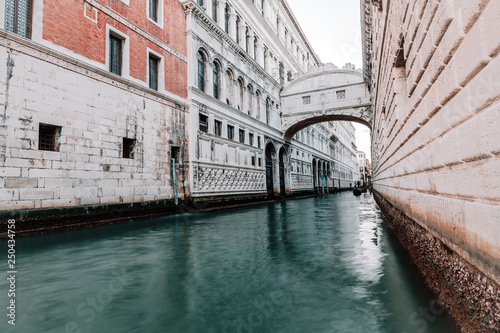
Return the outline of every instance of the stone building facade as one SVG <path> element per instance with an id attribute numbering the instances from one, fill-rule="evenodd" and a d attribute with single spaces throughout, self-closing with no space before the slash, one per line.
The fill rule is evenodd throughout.
<path id="1" fill-rule="evenodd" d="M 371 90 L 375 113 L 373 127 L 373 180 L 379 203 L 394 224 L 396 231 L 414 257 L 433 288 L 443 298 L 461 324 L 474 327 L 465 327 L 464 331 L 498 331 L 500 327 L 498 298 L 500 278 L 500 133 L 497 126 L 500 118 L 500 55 L 500 36 L 497 32 L 500 27 L 500 0 L 467 1 L 362 0 L 365 61 L 365 76 Z"/>
<path id="2" fill-rule="evenodd" d="M 99 2 L 90 0 L 68 1 L 37 0 L 31 1 L 8 0 L 0 2 L 0 109 L 0 210 L 19 210 L 156 201 L 174 198 L 171 157 L 181 162 L 177 168 L 180 196 L 188 195 L 182 182 L 187 178 L 186 164 L 182 160 L 187 159 L 186 112 L 187 45 L 185 31 L 186 24 L 183 6 L 177 1 L 127 1 Z"/>
<path id="3" fill-rule="evenodd" d="M 332 125 L 320 124 L 308 128 L 290 140 L 283 139 L 280 92 L 287 84 L 319 64 L 319 59 L 314 52 L 286 2 L 281 0 L 248 2 L 227 0 L 186 1 L 182 1 L 186 11 L 188 42 L 188 98 L 190 105 L 189 135 L 190 139 L 190 182 L 192 194 L 195 198 L 221 196 L 281 196 L 293 192 L 312 191 L 328 184 L 330 188 L 349 187 L 353 180 L 352 155 L 355 129 L 349 124 Z M 332 132 L 338 132 L 339 142 L 332 140 Z"/>

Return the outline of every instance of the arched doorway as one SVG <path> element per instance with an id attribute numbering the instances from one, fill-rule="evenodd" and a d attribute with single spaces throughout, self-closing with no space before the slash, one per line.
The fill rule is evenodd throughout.
<path id="1" fill-rule="evenodd" d="M 281 148 L 279 154 L 279 170 L 280 190 L 280 194 L 283 198 L 284 197 L 286 192 L 285 177 L 285 170 L 286 152 L 284 148 Z"/>
<path id="2" fill-rule="evenodd" d="M 274 196 L 274 186 L 273 177 L 274 173 L 273 166 L 273 157 L 276 153 L 274 147 L 272 143 L 268 143 L 265 150 L 266 172 L 266 187 L 268 196 L 270 197 Z"/>

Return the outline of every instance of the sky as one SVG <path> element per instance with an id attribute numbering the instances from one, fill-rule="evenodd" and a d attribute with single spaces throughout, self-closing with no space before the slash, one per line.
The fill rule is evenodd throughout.
<path id="1" fill-rule="evenodd" d="M 320 59 L 322 63 L 332 63 L 341 68 L 347 63 L 352 63 L 358 68 L 362 68 L 362 44 L 360 18 L 360 0 L 287 0 L 292 10 L 307 38 Z M 360 124 L 354 123 L 356 130 L 356 144 L 358 148 L 366 153 L 369 160 L 371 161 L 371 155 L 370 132 L 368 127 Z"/>

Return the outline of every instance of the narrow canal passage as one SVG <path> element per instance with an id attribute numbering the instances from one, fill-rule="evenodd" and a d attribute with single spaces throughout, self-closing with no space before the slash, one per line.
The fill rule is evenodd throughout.
<path id="1" fill-rule="evenodd" d="M 323 198 L 302 199 L 218 212 L 167 217 L 84 230 L 19 239 L 17 243 L 18 262 L 17 327 L 8 327 L 5 315 L 0 324 L 0 332 L 40 333 L 85 332 L 108 333 L 121 332 L 214 332 L 316 332 L 455 332 L 452 322 L 429 293 L 397 243 L 371 196 L 366 193 L 357 198 L 348 192 Z M 7 286 L 4 278 L 0 283 L 4 310 Z"/>

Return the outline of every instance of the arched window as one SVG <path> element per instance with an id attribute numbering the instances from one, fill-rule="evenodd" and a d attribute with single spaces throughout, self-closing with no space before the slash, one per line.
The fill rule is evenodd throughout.
<path id="1" fill-rule="evenodd" d="M 205 89 L 205 59 L 204 55 L 200 52 L 198 52 L 198 88 L 202 91 L 206 90 Z"/>
<path id="2" fill-rule="evenodd" d="M 226 5 L 224 15 L 225 32 L 228 33 L 229 33 L 229 14 L 230 10 L 228 5 Z"/>
<path id="3" fill-rule="evenodd" d="M 213 73 L 213 94 L 214 98 L 219 99 L 220 97 L 220 65 L 216 62 L 214 62 Z"/>
<path id="4" fill-rule="evenodd" d="M 268 99 L 266 99 L 266 123 L 269 124 L 270 124 L 271 118 L 271 101 Z"/>

